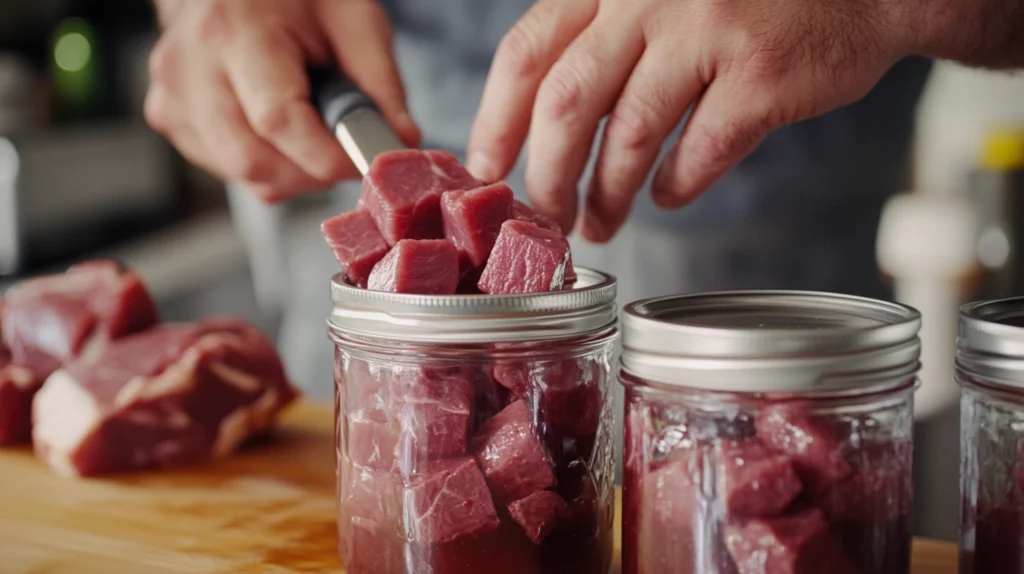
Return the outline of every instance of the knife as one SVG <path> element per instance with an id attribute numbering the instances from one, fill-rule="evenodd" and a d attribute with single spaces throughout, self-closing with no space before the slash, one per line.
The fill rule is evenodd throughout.
<path id="1" fill-rule="evenodd" d="M 310 68 L 311 93 L 314 104 L 328 128 L 333 132 L 360 172 L 365 176 L 375 157 L 384 152 L 407 148 L 390 128 L 376 104 L 334 66 Z"/>

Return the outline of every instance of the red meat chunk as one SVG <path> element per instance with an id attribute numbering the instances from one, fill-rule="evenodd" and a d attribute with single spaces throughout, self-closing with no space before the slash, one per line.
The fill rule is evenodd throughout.
<path id="1" fill-rule="evenodd" d="M 30 441 L 31 433 L 31 403 L 42 382 L 29 370 L 12 363 L 10 355 L 5 347 L 0 342 L 0 446 L 26 443 Z"/>
<path id="2" fill-rule="evenodd" d="M 773 453 L 756 440 L 724 441 L 721 446 L 720 492 L 724 499 L 726 514 L 731 517 L 764 517 L 778 515 L 793 501 L 802 490 L 802 485 L 788 456 Z"/>
<path id="3" fill-rule="evenodd" d="M 346 483 L 343 488 L 341 504 L 346 506 L 351 515 L 371 520 L 378 524 L 395 524 L 402 518 L 402 486 L 399 478 L 391 472 L 379 471 L 349 463 Z"/>
<path id="4" fill-rule="evenodd" d="M 569 506 L 557 493 L 549 491 L 539 491 L 527 497 L 512 503 L 508 507 L 511 516 L 524 530 L 528 538 L 535 544 L 540 544 L 560 522 L 569 518 L 570 514 Z"/>
<path id="5" fill-rule="evenodd" d="M 856 570 L 831 534 L 823 513 L 819 509 L 808 508 L 783 517 L 756 519 L 725 526 L 725 544 L 735 563 L 738 574 L 857 574 Z"/>
<path id="6" fill-rule="evenodd" d="M 297 393 L 289 383 L 275 349 L 255 328 L 234 320 L 213 320 L 195 324 L 165 324 L 112 342 L 95 354 L 73 359 L 48 379 L 33 403 L 33 438 L 38 455 L 58 473 L 87 476 L 110 472 L 177 465 L 202 461 L 230 453 L 246 439 L 268 427 L 276 413 L 292 401 Z"/>
<path id="7" fill-rule="evenodd" d="M 442 197 L 442 212 L 446 237 L 457 247 L 461 259 L 467 263 L 467 269 L 483 268 L 499 234 L 502 224 L 509 219 L 513 198 L 513 191 L 503 183 L 497 183 L 489 186 L 470 190 L 446 192 Z"/>
<path id="8" fill-rule="evenodd" d="M 377 470 L 390 470 L 394 467 L 399 439 L 399 434 L 389 424 L 387 420 L 372 412 L 357 411 L 348 418 L 348 442 L 349 456 L 355 464 Z"/>
<path id="9" fill-rule="evenodd" d="M 379 232 L 370 213 L 362 208 L 330 218 L 322 223 L 321 231 L 327 243 L 349 281 L 358 287 L 366 287 L 369 276 L 373 268 L 388 252 L 389 246 Z"/>
<path id="10" fill-rule="evenodd" d="M 538 364 L 532 371 L 532 379 L 541 413 L 547 422 L 544 434 L 545 442 L 552 451 L 568 457 L 581 456 L 589 458 L 599 426 L 601 411 L 601 387 L 591 379 L 600 375 L 595 365 L 587 366 L 574 358 L 555 362 Z M 565 452 L 569 447 L 575 452 Z"/>
<path id="11" fill-rule="evenodd" d="M 388 243 L 393 246 L 403 239 L 434 239 L 444 237 L 440 204 L 441 194 L 446 191 L 471 189 L 484 185 L 469 174 L 453 155 L 439 151 L 401 150 L 380 154 L 374 161 L 364 179 L 361 203 L 370 212 L 381 234 Z"/>
<path id="12" fill-rule="evenodd" d="M 113 261 L 95 261 L 72 267 L 65 274 L 46 276 L 26 281 L 8 290 L 4 297 L 2 339 L 11 351 L 13 362 L 30 370 L 42 381 L 65 362 L 85 352 L 88 346 L 102 346 L 105 341 L 147 328 L 159 321 L 156 307 L 139 275 L 124 270 Z"/>
<path id="13" fill-rule="evenodd" d="M 645 473 L 637 473 L 638 468 L 629 471 L 635 473 L 625 487 L 624 498 L 636 514 L 624 520 L 624 529 L 634 530 L 635 541 L 638 546 L 630 557 L 638 564 L 640 573 L 671 574 L 700 571 L 700 554 L 695 548 L 695 534 L 703 531 L 703 512 L 700 506 L 700 490 L 694 483 L 690 452 L 676 450 L 666 464 Z M 634 540 L 624 540 L 624 544 L 632 544 Z"/>
<path id="14" fill-rule="evenodd" d="M 766 407 L 758 415 L 755 422 L 758 436 L 765 445 L 776 451 L 787 455 L 792 459 L 803 484 L 813 493 L 819 493 L 833 486 L 852 474 L 852 467 L 844 460 L 843 437 L 827 420 L 806 413 L 800 406 L 788 405 Z"/>
<path id="15" fill-rule="evenodd" d="M 532 223 L 542 228 L 557 232 L 562 233 L 560 226 L 552 219 L 536 212 L 532 208 L 516 199 L 513 204 L 511 217 L 514 219 L 527 222 Z M 568 262 L 565 273 L 565 284 L 569 285 L 575 282 L 577 278 L 570 253 Z"/>
<path id="16" fill-rule="evenodd" d="M 543 446 L 532 430 L 531 418 L 526 403 L 521 400 L 513 403 L 482 425 L 473 441 L 474 453 L 486 477 L 492 491 L 499 501 L 506 502 L 518 500 L 555 484 L 555 477 Z"/>
<path id="17" fill-rule="evenodd" d="M 401 293 L 432 294 L 455 294 L 460 278 L 460 271 L 457 250 L 448 240 L 407 240 L 401 241 L 390 250 L 386 256 L 377 263 L 370 274 L 367 285 L 370 290 Z"/>
<path id="18" fill-rule="evenodd" d="M 404 496 L 407 532 L 416 542 L 446 543 L 495 530 L 499 525 L 499 520 L 482 472 L 473 459 L 469 457 L 432 461 L 422 474 L 418 476 L 406 487 Z"/>
<path id="19" fill-rule="evenodd" d="M 475 381 L 472 369 L 455 367 L 450 369 L 440 368 L 403 366 L 395 373 L 390 392 L 391 405 L 389 410 L 397 420 L 401 429 L 399 452 L 400 467 L 406 472 L 415 472 L 421 461 L 466 455 L 475 395 Z"/>
<path id="20" fill-rule="evenodd" d="M 478 285 L 482 292 L 492 294 L 514 294 L 544 292 L 562 289 L 565 284 L 565 275 L 570 252 L 568 241 L 560 233 L 542 228 L 534 224 L 516 220 L 509 220 L 504 223 Z"/>
<path id="21" fill-rule="evenodd" d="M 492 372 L 493 379 L 509 391 L 511 396 L 517 399 L 525 397 L 530 386 L 527 365 L 521 362 L 507 361 L 500 361 L 494 365 Z"/>

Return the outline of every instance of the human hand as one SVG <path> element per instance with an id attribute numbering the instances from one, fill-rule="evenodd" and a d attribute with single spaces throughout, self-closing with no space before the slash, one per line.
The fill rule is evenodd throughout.
<path id="1" fill-rule="evenodd" d="M 587 193 L 579 232 L 590 241 L 606 241 L 618 230 L 657 158 L 661 145 L 692 105 L 696 104 L 680 141 L 656 171 L 652 188 L 653 200 L 664 208 L 679 208 L 701 193 L 757 146 L 770 130 L 851 103 L 866 94 L 892 65 L 910 50 L 905 4 L 889 0 L 540 0 L 504 38 L 497 52 L 471 136 L 468 154 L 470 170 L 480 179 L 498 180 L 511 169 L 529 133 L 526 187 L 536 208 L 569 231 L 577 219 L 577 188 L 602 117 L 608 116 L 594 176 Z"/>
<path id="2" fill-rule="evenodd" d="M 358 177 L 356 169 L 310 103 L 310 87 L 305 64 L 336 61 L 353 81 L 375 101 L 393 128 L 408 145 L 417 145 L 420 134 L 407 110 L 404 92 L 393 57 L 390 22 L 374 0 L 158 0 L 157 4 L 165 30 L 150 58 L 151 81 L 145 104 L 145 117 L 151 126 L 168 137 L 188 160 L 227 180 L 243 182 L 266 201 L 279 201 L 302 191 L 323 188 L 340 179 Z"/>

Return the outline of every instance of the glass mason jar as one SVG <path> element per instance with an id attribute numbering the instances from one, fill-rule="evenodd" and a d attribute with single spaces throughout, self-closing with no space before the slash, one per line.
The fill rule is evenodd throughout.
<path id="1" fill-rule="evenodd" d="M 961 510 L 960 573 L 1024 574 L 1024 297 L 968 304 L 961 308 L 956 358 L 956 378 L 961 388 Z"/>
<path id="2" fill-rule="evenodd" d="M 913 396 L 919 364 L 919 313 L 905 306 L 855 297 L 810 292 L 747 291 L 665 297 L 633 303 L 624 310 L 621 382 L 626 390 L 623 534 L 623 574 L 909 574 L 912 537 L 912 500 Z"/>
<path id="3" fill-rule="evenodd" d="M 499 296 L 477 295 L 422 296 L 375 292 L 351 287 L 338 278 L 332 283 L 333 312 L 328 326 L 336 346 L 336 415 L 339 552 L 348 574 L 559 573 L 604 574 L 610 570 L 613 547 L 613 420 L 609 382 L 617 334 L 616 283 L 610 276 L 580 268 L 574 289 L 549 293 Z"/>

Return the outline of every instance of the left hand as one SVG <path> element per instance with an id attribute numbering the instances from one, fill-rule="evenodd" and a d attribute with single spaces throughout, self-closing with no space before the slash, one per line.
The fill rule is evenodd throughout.
<path id="1" fill-rule="evenodd" d="M 577 189 L 602 117 L 609 116 L 580 226 L 581 234 L 590 241 L 608 241 L 623 223 L 664 142 L 692 104 L 697 104 L 678 144 L 657 171 L 652 188 L 653 199 L 662 207 L 679 208 L 706 189 L 758 145 L 769 131 L 855 101 L 867 93 L 912 46 L 909 0 L 539 0 L 500 43 L 471 136 L 468 154 L 469 169 L 480 179 L 499 180 L 512 168 L 530 130 L 526 186 L 535 207 L 569 232 L 577 219 Z"/>

